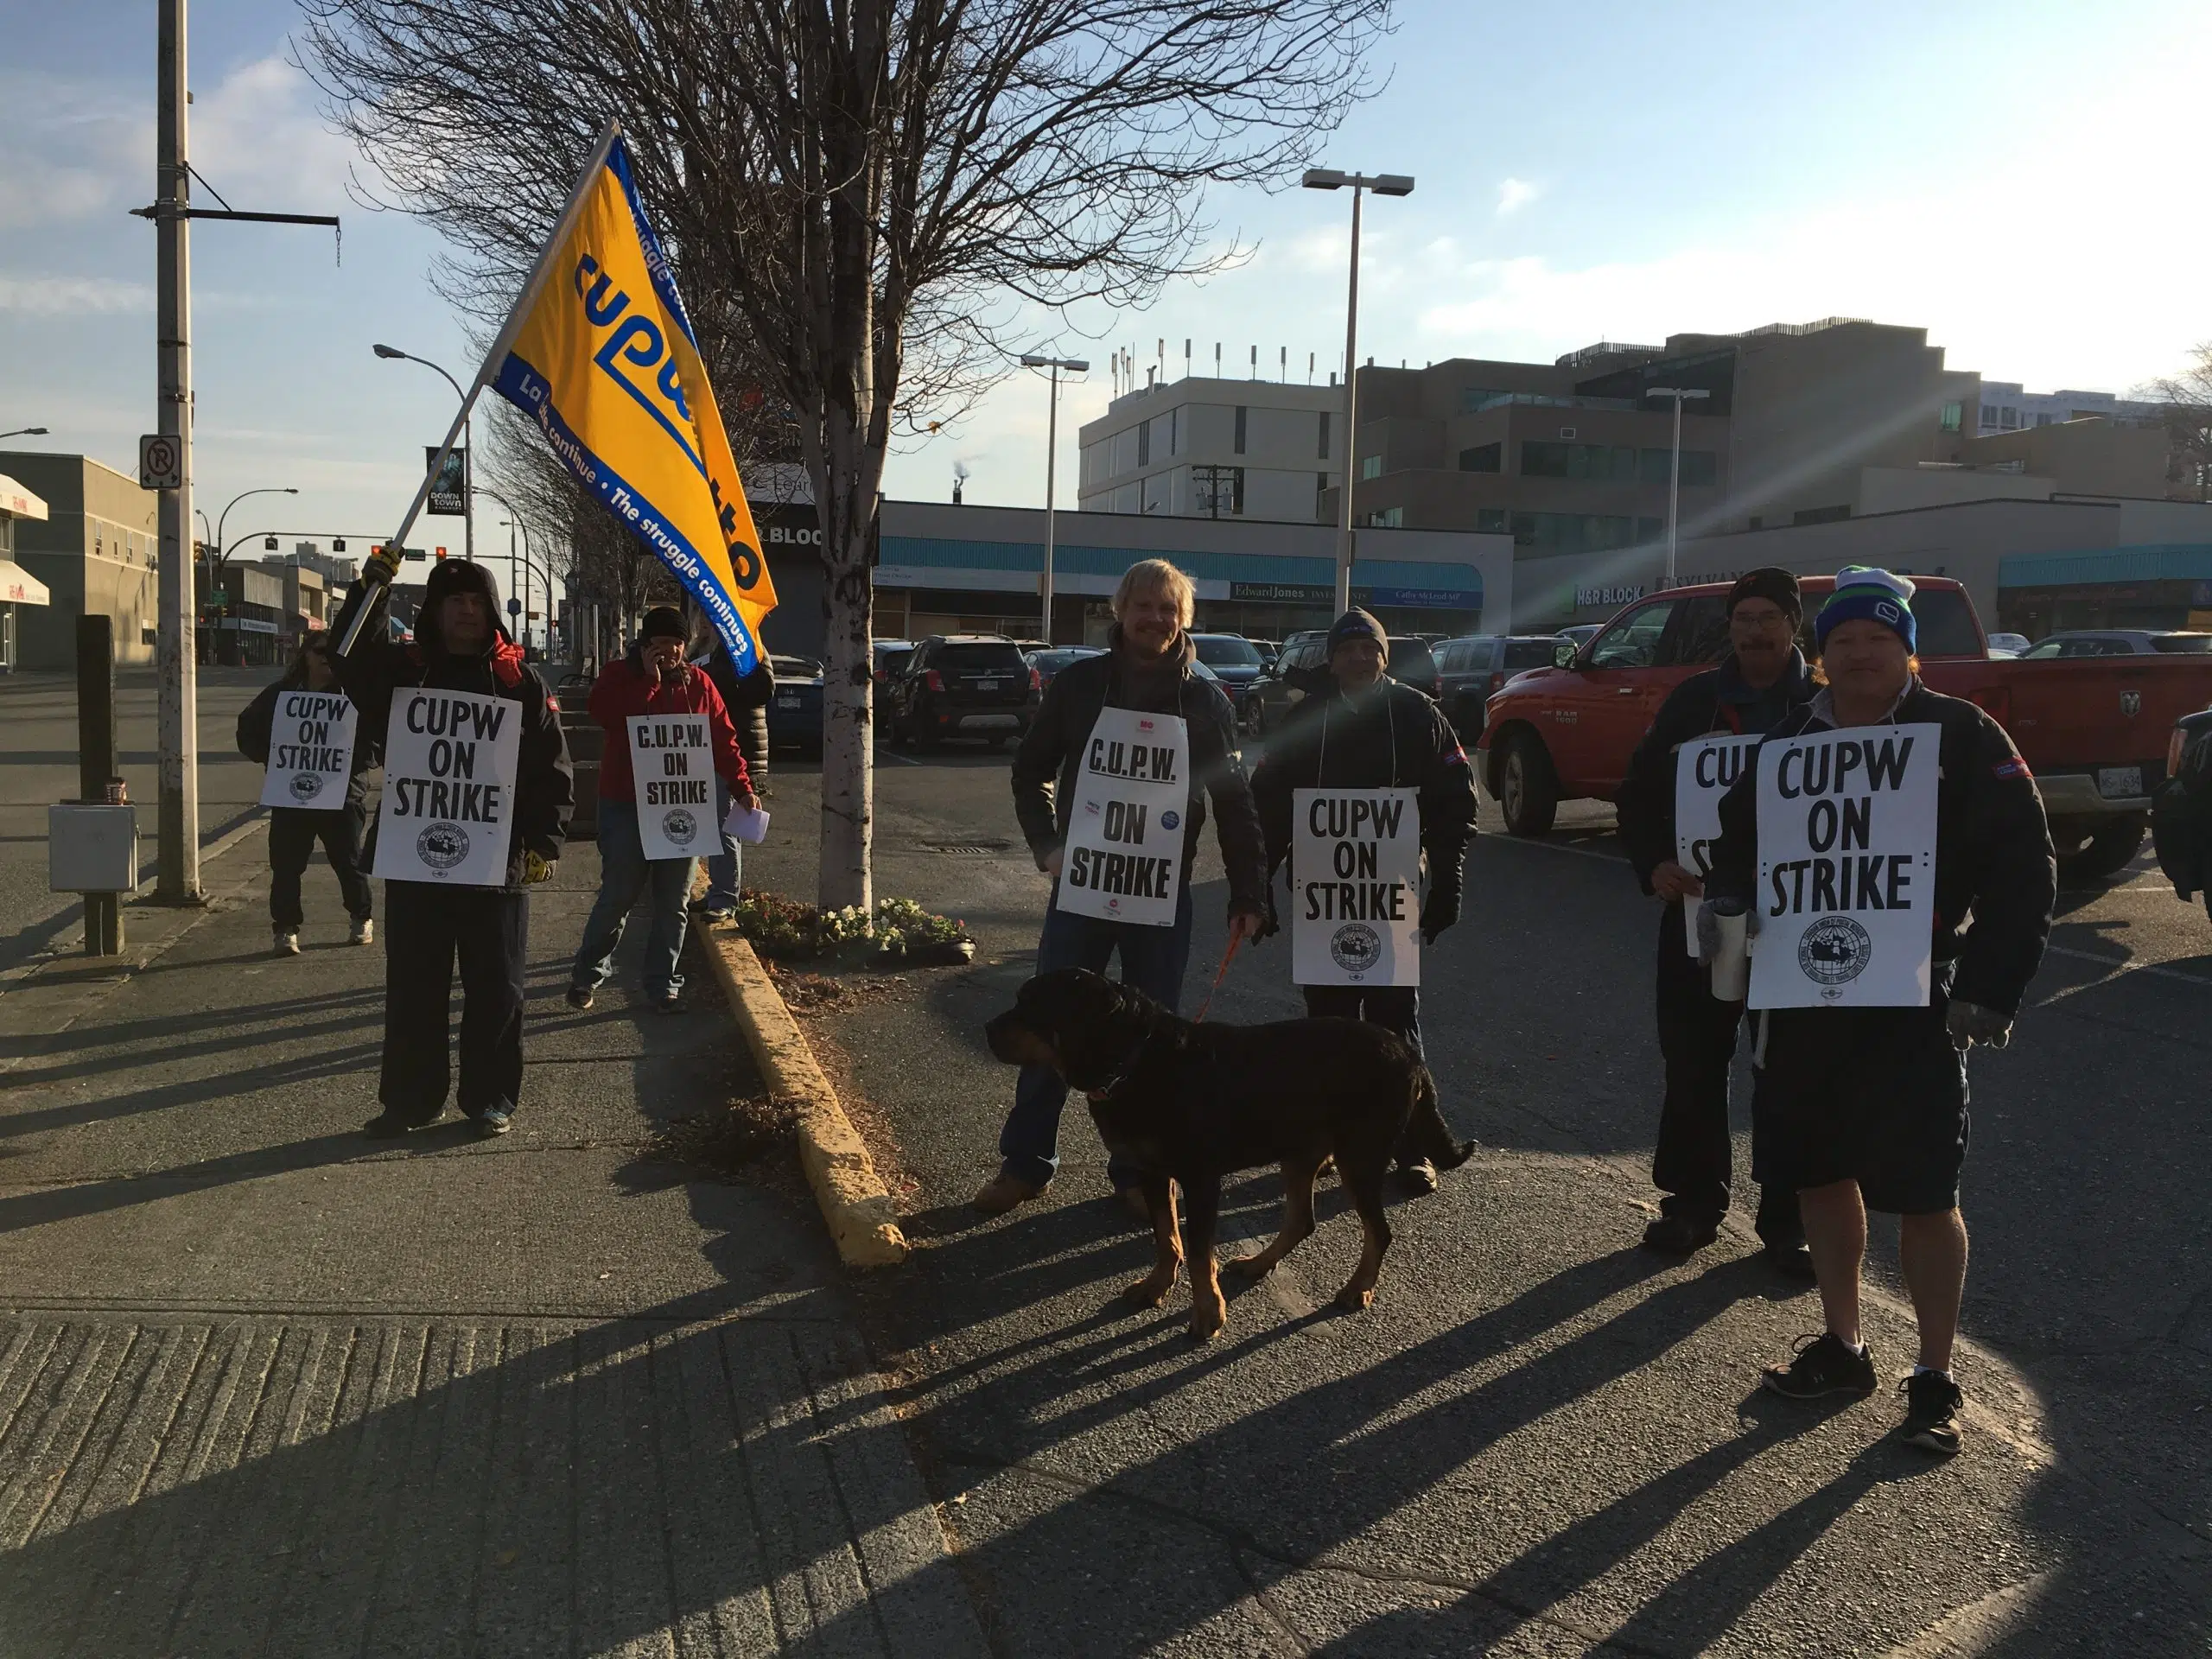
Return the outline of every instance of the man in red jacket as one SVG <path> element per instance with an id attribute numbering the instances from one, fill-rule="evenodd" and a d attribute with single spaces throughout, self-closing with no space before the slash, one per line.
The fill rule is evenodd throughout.
<path id="1" fill-rule="evenodd" d="M 687 628 L 679 610 L 665 606 L 648 613 L 632 651 L 602 671 L 590 692 L 588 711 L 607 734 L 599 776 L 598 838 L 602 863 L 601 882 L 572 972 L 567 1001 L 579 1011 L 592 1007 L 595 988 L 607 978 L 630 910 L 649 891 L 652 915 L 644 971 L 648 994 L 658 1012 L 679 1012 L 683 978 L 678 966 L 696 861 L 689 857 L 648 859 L 639 831 L 629 719 L 638 715 L 702 715 L 706 718 L 713 766 L 737 804 L 750 808 L 758 804 L 729 715 L 712 680 L 684 660 Z M 712 824 L 702 844 L 715 844 Z"/>

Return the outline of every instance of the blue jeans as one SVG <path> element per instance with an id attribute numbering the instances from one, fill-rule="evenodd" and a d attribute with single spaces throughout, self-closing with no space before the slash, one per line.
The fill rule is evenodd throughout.
<path id="1" fill-rule="evenodd" d="M 677 966 L 686 932 L 686 909 L 696 861 L 689 859 L 646 861 L 641 848 L 635 802 L 601 798 L 598 804 L 598 842 L 602 861 L 601 881 L 570 976 L 574 987 L 593 989 L 607 980 L 630 912 L 641 896 L 650 893 L 652 919 L 644 971 L 648 993 L 659 998 L 680 990 L 684 982 Z"/>
<path id="2" fill-rule="evenodd" d="M 716 820 L 721 851 L 706 860 L 709 885 L 704 907 L 709 911 L 734 910 L 738 903 L 741 876 L 741 842 L 720 827 L 728 817 L 732 798 L 727 782 L 717 775 L 715 781 Z"/>
<path id="3" fill-rule="evenodd" d="M 1052 907 L 1047 910 L 1038 950 L 1037 974 L 1077 967 L 1103 973 L 1118 950 L 1122 982 L 1148 994 L 1173 1012 L 1178 1008 L 1190 947 L 1192 920 L 1190 892 L 1185 886 L 1179 895 L 1174 924 L 1169 927 L 1145 926 L 1085 917 Z M 1058 1128 L 1068 1090 L 1059 1074 L 1048 1066 L 1029 1065 L 1020 1069 L 1014 1105 L 1001 1132 L 1002 1173 L 1039 1187 L 1051 1181 L 1058 1168 Z M 1116 1158 L 1109 1161 L 1109 1177 L 1117 1190 L 1135 1184 L 1138 1171 Z"/>

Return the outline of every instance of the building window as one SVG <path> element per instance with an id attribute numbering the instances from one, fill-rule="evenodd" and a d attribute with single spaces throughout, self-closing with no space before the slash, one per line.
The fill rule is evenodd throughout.
<path id="1" fill-rule="evenodd" d="M 1507 509 L 1500 508 L 1478 508 L 1476 515 L 1476 529 L 1478 533 L 1505 533 L 1509 528 Z"/>
<path id="2" fill-rule="evenodd" d="M 1545 557 L 1618 550 L 1636 544 L 1637 520 L 1629 516 L 1523 512 L 1515 511 L 1510 516 L 1510 526 L 1516 544 L 1516 557 Z"/>
<path id="3" fill-rule="evenodd" d="M 1325 522 L 1328 517 L 1325 512 L 1325 495 L 1330 485 L 1330 475 L 1326 473 L 1317 473 L 1314 514 L 1317 522 Z"/>
<path id="4" fill-rule="evenodd" d="M 1151 422 L 1147 420 L 1140 423 L 1137 436 L 1137 466 L 1141 468 L 1149 465 L 1151 451 L 1150 435 Z"/>
<path id="5" fill-rule="evenodd" d="M 1248 423 L 1248 410 L 1246 406 L 1236 406 L 1235 410 L 1233 452 L 1239 454 L 1246 454 Z"/>
<path id="6" fill-rule="evenodd" d="M 1463 449 L 1459 455 L 1459 470 L 1471 473 L 1497 474 L 1502 472 L 1502 442 L 1494 442 Z"/>
<path id="7" fill-rule="evenodd" d="M 1847 504 L 1796 511 L 1794 514 L 1792 522 L 1796 526 L 1840 521 L 1851 517 L 1851 507 Z"/>
<path id="8" fill-rule="evenodd" d="M 1460 391 L 1460 408 L 1462 413 L 1474 413 L 1487 404 L 1508 394 L 1496 390 L 1475 387 L 1465 387 Z"/>
<path id="9" fill-rule="evenodd" d="M 1402 518 L 1403 510 L 1402 506 L 1393 506 L 1387 509 L 1376 510 L 1366 516 L 1366 524 L 1370 527 L 1402 527 Z"/>
<path id="10" fill-rule="evenodd" d="M 1940 429 L 1948 433 L 1956 433 L 1961 431 L 1963 411 L 1962 403 L 1949 402 L 1942 404 L 1940 419 Z"/>
<path id="11" fill-rule="evenodd" d="M 1635 481 L 1639 474 L 1638 452 L 1633 446 L 1559 442 L 1523 441 L 1521 473 L 1525 476 L 1559 478 L 1592 481 Z M 1663 482 L 1666 452 L 1662 451 L 1658 474 Z"/>
<path id="12" fill-rule="evenodd" d="M 1202 466 L 1192 468 L 1197 513 L 1216 518 L 1226 516 L 1241 516 L 1243 507 L 1244 468 L 1240 467 Z"/>
<path id="13" fill-rule="evenodd" d="M 1371 455 L 1363 458 L 1361 464 L 1361 477 L 1363 480 L 1376 479 L 1382 475 L 1383 459 L 1381 455 Z"/>
<path id="14" fill-rule="evenodd" d="M 1331 414 L 1327 411 L 1321 411 L 1319 416 L 1319 433 L 1317 459 L 1328 460 L 1330 454 Z"/>
<path id="15" fill-rule="evenodd" d="M 1181 453 L 1179 444 L 1179 406 L 1170 412 L 1169 452 L 1171 455 L 1178 455 Z"/>

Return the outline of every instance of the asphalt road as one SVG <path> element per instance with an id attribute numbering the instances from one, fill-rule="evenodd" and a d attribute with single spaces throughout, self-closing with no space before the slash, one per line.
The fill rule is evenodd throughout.
<path id="1" fill-rule="evenodd" d="M 1603 807 L 1571 806 L 1543 842 L 1485 834 L 1471 856 L 1466 918 L 1427 957 L 1423 1028 L 1451 1117 L 1485 1149 L 1435 1198 L 1399 1206 L 1378 1308 L 1355 1319 L 1325 1311 L 1357 1248 L 1340 1195 L 1325 1189 L 1324 1226 L 1267 1284 L 1235 1298 L 1225 1338 L 1205 1351 L 1186 1343 L 1181 1288 L 1160 1313 L 1133 1313 L 1115 1294 L 1147 1265 L 1150 1249 L 1105 1195 L 1103 1154 L 1079 1109 L 1064 1122 L 1062 1174 L 1039 1203 L 985 1224 L 964 1203 L 988 1173 L 1013 1079 L 983 1050 L 979 1027 L 1027 973 L 1046 886 L 1019 845 L 1001 756 L 956 751 L 923 761 L 886 752 L 877 775 L 877 887 L 966 918 L 982 943 L 974 968 L 914 976 L 825 1023 L 899 1141 L 919 1253 L 909 1268 L 867 1286 L 872 1334 L 1001 1653 L 2203 1653 L 2212 1628 L 2212 1236 L 2202 1188 L 2212 1156 L 2204 1079 L 2212 1052 L 2212 929 L 2141 861 L 2113 885 L 2064 893 L 2053 945 L 2006 1052 L 1978 1052 L 1964 1205 L 1974 1242 L 1960 1370 L 1973 1402 L 1967 1453 L 1942 1466 L 1885 1443 L 1902 1406 L 1889 1395 L 1823 1414 L 1763 1396 L 1756 1376 L 1820 1315 L 1756 1261 L 1743 1200 L 1720 1243 L 1680 1267 L 1638 1251 L 1659 1089 L 1649 1002 L 1658 909 L 1637 892 Z M 811 766 L 779 760 L 772 841 L 750 855 L 747 880 L 811 897 L 818 794 Z M 1235 963 L 1213 1017 L 1252 1021 L 1300 1011 L 1280 942 Z M 1911 1330 L 1893 1271 L 1894 1229 L 1878 1223 L 1870 1337 L 1886 1376 L 1909 1368 Z M 1222 883 L 1211 851 L 1197 872 L 1199 922 L 1184 1007 L 1193 1008 L 1222 952 Z M 1272 1233 L 1280 1183 L 1256 1174 L 1233 1192 L 1224 1248 Z"/>
<path id="2" fill-rule="evenodd" d="M 82 905 L 74 894 L 51 894 L 47 888 L 47 805 L 77 797 L 79 786 L 76 685 L 72 674 L 38 672 L 0 675 L 0 974 L 18 967 L 41 953 L 81 941 Z M 237 753 L 234 734 L 236 715 L 277 670 L 203 667 L 199 671 L 198 734 L 200 759 L 200 829 L 204 843 L 253 815 L 263 771 Z M 139 868 L 149 891 L 157 855 L 156 685 L 151 668 L 119 670 L 117 677 L 118 747 L 130 798 L 138 807 Z"/>

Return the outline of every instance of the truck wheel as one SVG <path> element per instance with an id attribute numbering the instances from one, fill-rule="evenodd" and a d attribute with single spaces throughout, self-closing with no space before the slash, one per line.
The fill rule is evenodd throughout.
<path id="1" fill-rule="evenodd" d="M 1548 833 L 1554 823 L 1558 803 L 1558 783 L 1549 756 L 1540 739 L 1531 733 L 1524 731 L 1510 734 L 1500 770 L 1499 800 L 1509 833 L 1521 838 L 1535 838 Z"/>
<path id="2" fill-rule="evenodd" d="M 2142 814 L 2129 814 L 2108 819 L 2062 819 L 2051 826 L 2061 880 L 2073 885 L 2100 880 L 2119 873 L 2134 856 L 2145 834 L 2145 824 Z"/>

